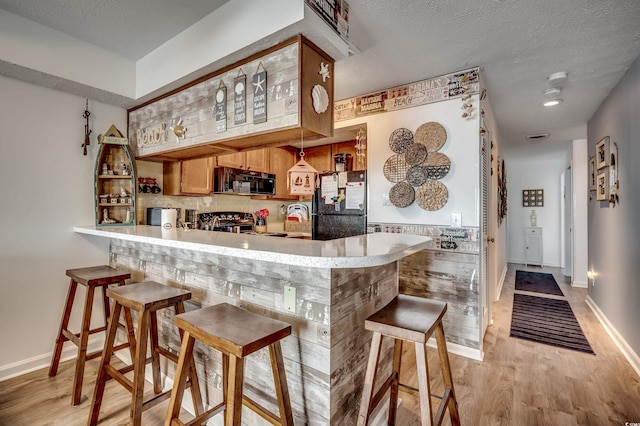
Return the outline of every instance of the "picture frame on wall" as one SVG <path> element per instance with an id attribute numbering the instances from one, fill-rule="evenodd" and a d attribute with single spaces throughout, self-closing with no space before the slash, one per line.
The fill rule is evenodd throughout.
<path id="1" fill-rule="evenodd" d="M 595 160 L 595 156 L 590 156 L 589 159 L 589 190 L 594 192 L 597 188 L 596 187 L 596 173 Z"/>
<path id="2" fill-rule="evenodd" d="M 603 169 L 601 168 L 607 167 L 607 163 L 609 154 L 609 138 L 608 136 L 601 139 L 596 145 L 596 165 L 598 170 Z"/>
<path id="3" fill-rule="evenodd" d="M 600 201 L 608 199 L 608 182 L 606 170 L 602 170 L 604 171 L 597 173 L 597 182 L 596 199 Z"/>

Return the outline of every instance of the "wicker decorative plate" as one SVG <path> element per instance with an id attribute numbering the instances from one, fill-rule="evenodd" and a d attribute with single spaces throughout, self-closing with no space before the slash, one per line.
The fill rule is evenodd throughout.
<path id="1" fill-rule="evenodd" d="M 405 153 L 406 160 L 409 165 L 415 165 L 422 164 L 427 158 L 428 153 L 427 149 L 424 145 L 420 144 L 412 143 L 407 149 Z"/>
<path id="2" fill-rule="evenodd" d="M 415 191 L 415 199 L 417 203 L 423 210 L 434 211 L 441 209 L 448 201 L 448 191 L 446 186 L 441 182 L 434 180 L 427 180 L 427 182 L 419 187 Z"/>
<path id="3" fill-rule="evenodd" d="M 415 196 L 415 192 L 412 186 L 405 182 L 401 182 L 394 185 L 390 190 L 389 195 L 389 199 L 394 206 L 403 208 L 408 206 L 414 202 Z"/>
<path id="4" fill-rule="evenodd" d="M 406 177 L 406 182 L 415 187 L 419 186 L 425 183 L 427 179 L 428 173 L 427 168 L 423 165 L 414 165 L 408 169 Z"/>
<path id="5" fill-rule="evenodd" d="M 447 137 L 447 133 L 444 127 L 439 122 L 428 122 L 419 126 L 415 134 L 415 142 L 425 145 L 429 153 L 438 151 L 445 144 Z"/>
<path id="6" fill-rule="evenodd" d="M 445 154 L 439 153 L 430 153 L 427 158 L 424 164 L 427 171 L 427 179 L 440 179 L 446 176 L 450 169 L 450 160 Z"/>
<path id="7" fill-rule="evenodd" d="M 383 172 L 386 179 L 394 183 L 405 181 L 408 168 L 404 154 L 399 154 L 391 156 L 387 159 L 383 167 Z"/>
<path id="8" fill-rule="evenodd" d="M 409 130 L 405 128 L 398 128 L 391 133 L 389 140 L 389 145 L 392 151 L 399 154 L 406 152 L 407 148 L 414 142 L 413 133 Z"/>

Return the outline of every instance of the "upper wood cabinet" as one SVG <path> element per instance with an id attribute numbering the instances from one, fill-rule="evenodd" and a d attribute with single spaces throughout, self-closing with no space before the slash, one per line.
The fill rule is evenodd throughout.
<path id="1" fill-rule="evenodd" d="M 332 145 L 324 145 L 311 148 L 304 149 L 304 160 L 317 170 L 320 174 L 325 171 L 329 171 L 334 169 L 332 154 Z"/>
<path id="2" fill-rule="evenodd" d="M 255 150 L 230 154 L 222 155 L 216 157 L 216 163 L 218 167 L 228 167 L 261 172 L 268 172 L 269 168 L 269 149 L 258 149 L 260 150 Z"/>
<path id="3" fill-rule="evenodd" d="M 293 150 L 282 148 L 269 148 L 270 166 L 269 173 L 276 174 L 276 195 L 270 198 L 283 199 L 290 199 L 297 200 L 298 196 L 294 195 L 290 195 L 287 183 L 289 169 L 294 166 L 297 161 L 295 149 Z"/>
<path id="4" fill-rule="evenodd" d="M 213 175 L 215 164 L 215 157 L 206 157 L 197 159 L 185 160 L 177 162 L 165 162 L 163 165 L 163 182 L 165 195 L 187 195 L 192 194 L 197 195 L 210 194 L 213 190 Z"/>

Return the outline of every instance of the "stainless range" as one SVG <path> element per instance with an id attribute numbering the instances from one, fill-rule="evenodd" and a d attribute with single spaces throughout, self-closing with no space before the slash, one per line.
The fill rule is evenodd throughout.
<path id="1" fill-rule="evenodd" d="M 206 212 L 198 214 L 198 224 L 197 229 L 214 231 L 229 232 L 234 232 L 238 233 L 243 232 L 250 232 L 254 230 L 255 220 L 252 213 L 244 212 L 239 212 L 222 211 L 218 212 Z"/>

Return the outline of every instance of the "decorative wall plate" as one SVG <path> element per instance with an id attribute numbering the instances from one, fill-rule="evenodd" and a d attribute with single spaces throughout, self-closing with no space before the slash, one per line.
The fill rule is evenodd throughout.
<path id="1" fill-rule="evenodd" d="M 447 133 L 444 127 L 439 122 L 428 122 L 419 126 L 415 133 L 415 142 L 425 145 L 429 153 L 438 151 L 445 143 L 447 139 Z"/>
<path id="2" fill-rule="evenodd" d="M 423 165 L 414 165 L 408 169 L 406 177 L 406 182 L 415 187 L 419 186 L 423 184 L 427 181 L 428 172 L 427 168 Z"/>
<path id="3" fill-rule="evenodd" d="M 427 149 L 423 144 L 412 143 L 407 149 L 405 153 L 407 163 L 412 166 L 415 165 L 422 164 L 426 159 L 428 155 Z"/>
<path id="4" fill-rule="evenodd" d="M 389 145 L 392 151 L 399 154 L 405 153 L 409 146 L 413 144 L 414 139 L 411 131 L 405 128 L 398 128 L 391 133 L 389 140 Z"/>
<path id="5" fill-rule="evenodd" d="M 397 155 L 393 155 L 387 159 L 383 167 L 383 171 L 385 178 L 391 182 L 395 183 L 404 181 L 406 178 L 408 167 L 405 156 L 404 154 L 399 154 Z"/>
<path id="6" fill-rule="evenodd" d="M 415 192 L 412 186 L 405 182 L 400 182 L 392 187 L 389 193 L 389 200 L 394 206 L 403 208 L 408 206 L 414 202 L 415 196 Z"/>
<path id="7" fill-rule="evenodd" d="M 329 98 L 328 94 L 326 90 L 323 86 L 319 85 L 315 85 L 312 90 L 312 97 L 314 110 L 319 114 L 323 113 L 327 110 L 329 103 Z"/>
<path id="8" fill-rule="evenodd" d="M 427 182 L 419 187 L 415 191 L 415 198 L 416 202 L 423 210 L 434 211 L 441 209 L 448 201 L 448 188 L 442 183 L 435 180 L 427 180 Z"/>
<path id="9" fill-rule="evenodd" d="M 430 153 L 424 163 L 424 165 L 427 170 L 427 179 L 440 179 L 446 176 L 450 169 L 450 160 L 445 154 L 439 153 Z"/>

